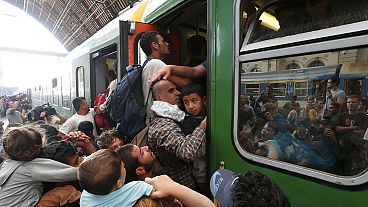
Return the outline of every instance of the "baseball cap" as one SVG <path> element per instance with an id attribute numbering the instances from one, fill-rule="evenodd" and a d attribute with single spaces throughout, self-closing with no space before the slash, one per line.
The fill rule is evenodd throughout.
<path id="1" fill-rule="evenodd" d="M 233 207 L 233 203 L 232 199 L 231 192 L 234 182 L 235 181 L 237 177 L 234 172 L 231 171 L 226 169 L 218 169 L 212 176 L 210 182 L 210 189 L 212 194 L 220 204 L 223 207 Z"/>

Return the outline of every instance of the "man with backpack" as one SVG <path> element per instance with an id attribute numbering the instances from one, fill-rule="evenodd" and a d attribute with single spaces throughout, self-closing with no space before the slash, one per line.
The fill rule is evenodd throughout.
<path id="1" fill-rule="evenodd" d="M 145 102 L 149 95 L 151 85 L 148 82 L 149 77 L 156 73 L 160 69 L 167 65 L 163 61 L 166 56 L 170 54 L 169 45 L 165 40 L 162 35 L 161 35 L 156 31 L 148 31 L 143 34 L 140 41 L 140 45 L 142 49 L 147 56 L 150 60 L 143 69 L 142 76 L 142 83 L 143 95 Z M 192 81 L 189 79 L 183 78 L 176 76 L 170 76 L 169 80 L 179 87 L 182 87 Z M 153 113 L 150 109 L 152 105 L 153 100 L 152 95 L 148 100 L 147 105 L 147 109 L 146 124 L 148 124 L 153 117 Z"/>

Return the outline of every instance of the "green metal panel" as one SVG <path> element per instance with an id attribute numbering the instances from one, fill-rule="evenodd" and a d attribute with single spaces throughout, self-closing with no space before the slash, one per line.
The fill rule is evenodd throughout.
<path id="1" fill-rule="evenodd" d="M 185 3 L 190 2 L 189 0 L 185 1 L 186 0 L 167 0 L 156 9 L 148 15 L 147 16 L 143 18 L 143 22 L 148 23 L 155 23 L 158 19 L 163 17 L 170 13 L 169 11 L 181 4 L 185 2 Z"/>
<path id="2" fill-rule="evenodd" d="M 250 170 L 256 170 L 270 176 L 283 190 L 289 199 L 292 206 L 302 207 L 319 206 L 332 206 L 336 207 L 351 206 L 365 206 L 368 201 L 367 190 L 344 190 L 336 187 L 332 184 L 328 184 L 311 179 L 306 176 L 299 176 L 296 174 L 285 171 L 279 171 L 263 165 L 259 165 L 250 161 L 243 159 L 236 151 L 232 141 L 233 99 L 233 27 L 233 1 L 227 0 L 213 0 L 209 2 L 210 8 L 209 17 L 210 21 L 209 25 L 210 63 L 210 83 L 211 87 L 210 96 L 210 144 L 210 174 L 214 172 L 218 167 L 220 161 L 225 161 L 225 167 L 235 172 L 241 173 Z"/>

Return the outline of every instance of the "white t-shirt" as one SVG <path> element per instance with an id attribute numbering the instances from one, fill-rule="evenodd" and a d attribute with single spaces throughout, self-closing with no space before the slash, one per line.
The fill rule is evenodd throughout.
<path id="1" fill-rule="evenodd" d="M 93 123 L 93 133 L 96 138 L 97 136 L 96 126 L 95 124 L 94 117 L 95 113 L 92 108 L 86 115 L 80 115 L 76 113 L 73 116 L 66 120 L 66 122 L 61 126 L 62 127 L 58 130 L 64 134 L 67 134 L 74 131 L 77 131 L 79 123 L 83 121 L 89 121 Z"/>
<path id="2" fill-rule="evenodd" d="M 144 98 L 144 103 L 146 102 L 148 94 L 150 89 L 150 85 L 148 82 L 149 77 L 162 68 L 167 65 L 161 60 L 159 59 L 151 59 L 145 66 L 142 72 L 142 86 Z M 147 112 L 146 120 L 146 124 L 150 124 L 149 123 L 152 117 L 153 119 L 154 114 L 151 110 L 150 108 L 151 108 L 153 101 L 152 93 L 147 103 L 147 108 L 146 112 Z"/>

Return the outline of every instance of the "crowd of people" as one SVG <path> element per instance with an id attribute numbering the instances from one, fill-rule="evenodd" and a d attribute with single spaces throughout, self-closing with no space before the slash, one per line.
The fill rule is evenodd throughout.
<path id="1" fill-rule="evenodd" d="M 291 100 L 280 107 L 278 101 L 273 94 L 272 84 L 268 86 L 267 90 L 256 99 L 251 100 L 245 94 L 241 95 L 239 115 L 240 137 L 241 142 L 246 149 L 254 154 L 299 165 L 313 168 L 340 175 L 356 175 L 363 172 L 368 166 L 368 140 L 364 136 L 367 130 L 368 125 L 367 106 L 367 100 L 363 99 L 356 95 L 352 95 L 346 96 L 345 92 L 338 88 L 338 77 L 333 77 L 327 80 L 327 88 L 325 96 L 316 95 L 314 98 L 306 101 L 302 108 L 297 96 L 292 96 Z"/>
<path id="2" fill-rule="evenodd" d="M 206 93 L 201 85 L 191 80 L 207 76 L 208 62 L 203 58 L 200 64 L 195 66 L 181 66 L 167 65 L 162 61 L 170 53 L 169 45 L 160 33 L 152 31 L 142 35 L 140 46 L 150 60 L 142 70 L 142 87 L 144 94 L 144 100 L 148 99 L 146 123 L 148 127 L 146 145 L 140 146 L 132 144 L 114 128 L 104 128 L 101 132 L 95 121 L 96 114 L 106 113 L 106 106 L 91 108 L 84 97 L 76 97 L 72 102 L 76 113 L 71 117 L 66 119 L 47 105 L 32 109 L 28 120 L 18 111 L 19 100 L 10 103 L 7 111 L 11 111 L 13 115 L 7 116 L 9 124 L 1 138 L 1 154 L 2 160 L 0 174 L 0 206 L 133 206 L 137 207 L 144 206 L 215 206 L 210 199 L 211 195 L 216 198 L 215 204 L 222 207 L 241 206 L 290 206 L 289 202 L 279 187 L 265 175 L 255 172 L 237 174 L 225 169 L 218 169 L 211 178 L 211 187 L 206 181 L 206 143 L 208 138 L 206 134 Z M 58 122 L 49 122 L 49 115 L 58 118 Z M 201 53 L 191 56 L 198 62 Z M 116 81 L 116 76 L 111 76 L 110 81 Z M 262 193 L 257 187 L 266 189 Z"/>

